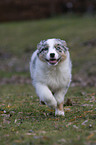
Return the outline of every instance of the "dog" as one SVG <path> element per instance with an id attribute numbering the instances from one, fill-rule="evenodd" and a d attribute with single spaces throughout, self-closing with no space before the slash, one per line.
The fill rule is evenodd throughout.
<path id="1" fill-rule="evenodd" d="M 65 116 L 63 107 L 64 101 L 64 97 L 67 92 L 68 89 L 70 84 L 72 75 L 71 74 L 72 64 L 70 58 L 70 54 L 67 46 L 66 41 L 60 39 L 52 38 L 53 39 L 49 39 L 41 41 L 37 46 L 37 49 L 33 54 L 31 58 L 30 65 L 30 70 L 33 86 L 34 86 L 36 90 L 37 96 L 39 96 L 41 104 L 43 102 L 50 107 L 54 109 L 55 109 L 55 116 L 58 115 Z"/>

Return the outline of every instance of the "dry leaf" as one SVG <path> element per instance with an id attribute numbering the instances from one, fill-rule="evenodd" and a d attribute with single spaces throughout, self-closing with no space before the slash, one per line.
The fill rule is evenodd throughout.
<path id="1" fill-rule="evenodd" d="M 46 131 L 39 131 L 40 134 L 46 134 Z"/>
<path id="2" fill-rule="evenodd" d="M 70 122 L 65 126 L 67 127 L 73 124 L 74 123 Z"/>
<path id="3" fill-rule="evenodd" d="M 62 139 L 58 140 L 59 143 L 66 143 L 66 141 L 63 137 Z"/>
<path id="4" fill-rule="evenodd" d="M 5 124 L 10 124 L 12 122 L 8 120 L 7 121 L 4 117 L 3 122 Z"/>
<path id="5" fill-rule="evenodd" d="M 87 125 L 85 123 L 89 121 L 87 120 L 86 120 L 81 124 L 83 125 Z"/>
<path id="6" fill-rule="evenodd" d="M 77 129 L 79 128 L 75 125 L 72 126 Z"/>
<path id="7" fill-rule="evenodd" d="M 94 135 L 94 133 L 90 134 L 86 139 L 88 140 L 91 139 Z"/>
<path id="8" fill-rule="evenodd" d="M 80 106 L 86 106 L 89 107 L 87 106 L 93 107 L 93 104 L 83 104 Z"/>
<path id="9" fill-rule="evenodd" d="M 73 111 L 68 107 L 64 107 L 64 110 L 68 112 Z"/>

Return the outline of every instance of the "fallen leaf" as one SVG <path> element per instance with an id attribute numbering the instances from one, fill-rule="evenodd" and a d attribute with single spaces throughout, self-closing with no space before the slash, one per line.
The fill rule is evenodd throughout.
<path id="1" fill-rule="evenodd" d="M 18 114 L 23 114 L 23 112 L 18 112 Z"/>
<path id="2" fill-rule="evenodd" d="M 17 121 L 17 119 L 15 119 L 14 123 L 18 122 Z"/>
<path id="3" fill-rule="evenodd" d="M 75 125 L 72 126 L 77 129 L 79 128 Z"/>
<path id="4" fill-rule="evenodd" d="M 0 109 L 0 114 L 6 113 L 6 110 Z"/>
<path id="5" fill-rule="evenodd" d="M 63 137 L 62 139 L 58 140 L 59 143 L 66 143 L 66 141 Z"/>
<path id="6" fill-rule="evenodd" d="M 12 122 L 4 118 L 3 121 L 4 124 L 10 124 Z"/>
<path id="7" fill-rule="evenodd" d="M 88 140 L 92 138 L 94 135 L 94 133 L 91 133 L 86 139 Z"/>
<path id="8" fill-rule="evenodd" d="M 46 134 L 46 131 L 39 131 L 40 134 Z"/>
<path id="9" fill-rule="evenodd" d="M 70 122 L 65 126 L 67 127 L 73 124 L 74 123 Z"/>
<path id="10" fill-rule="evenodd" d="M 10 108 L 12 106 L 8 104 L 8 108 Z"/>
<path id="11" fill-rule="evenodd" d="M 13 142 L 20 143 L 23 141 L 21 140 L 16 140 Z"/>
<path id="12" fill-rule="evenodd" d="M 14 111 L 10 111 L 10 113 L 14 114 L 16 112 Z"/>
<path id="13" fill-rule="evenodd" d="M 3 136 L 8 137 L 9 137 L 9 134 L 6 134 Z"/>
<path id="14" fill-rule="evenodd" d="M 90 102 L 95 102 L 96 101 L 95 96 L 91 96 Z"/>
<path id="15" fill-rule="evenodd" d="M 82 124 L 82 125 L 86 125 L 86 124 L 88 121 L 89 120 L 85 120 Z"/>
<path id="16" fill-rule="evenodd" d="M 93 107 L 93 104 L 83 104 L 80 106 L 85 106 L 90 107 L 88 106 Z"/>
<path id="17" fill-rule="evenodd" d="M 93 110 L 87 110 L 89 111 L 84 111 L 84 114 L 93 112 Z"/>
<path id="18" fill-rule="evenodd" d="M 72 120 L 71 118 L 70 122 L 74 121 L 78 118 L 82 118 L 83 114 L 82 116 L 75 116 Z"/>
<path id="19" fill-rule="evenodd" d="M 67 106 L 63 108 L 65 109 L 64 110 L 67 112 L 73 111 L 68 107 Z"/>
<path id="20" fill-rule="evenodd" d="M 43 138 L 43 136 L 34 136 L 34 140 L 35 139 Z"/>
<path id="21" fill-rule="evenodd" d="M 36 133 L 26 133 L 26 135 L 31 135 L 36 136 Z"/>

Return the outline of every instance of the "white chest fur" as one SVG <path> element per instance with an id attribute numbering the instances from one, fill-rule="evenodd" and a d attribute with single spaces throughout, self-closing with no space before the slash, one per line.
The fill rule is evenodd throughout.
<path id="1" fill-rule="evenodd" d="M 49 66 L 45 63 L 44 63 L 38 59 L 37 60 L 36 65 L 34 71 L 33 84 L 37 82 L 41 82 L 41 83 L 46 85 L 51 89 L 54 91 L 58 89 L 59 88 L 68 87 L 69 82 L 70 84 L 71 76 L 71 63 L 69 57 L 68 55 L 68 57 L 65 61 L 60 63 L 59 65 L 55 66 Z"/>

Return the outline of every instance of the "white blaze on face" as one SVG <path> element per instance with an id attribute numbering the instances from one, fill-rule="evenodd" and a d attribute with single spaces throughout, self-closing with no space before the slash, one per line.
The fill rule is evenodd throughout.
<path id="1" fill-rule="evenodd" d="M 56 40 L 54 39 L 49 39 L 48 38 L 47 43 L 49 47 L 48 54 L 47 52 L 46 59 L 48 60 L 52 59 L 50 58 L 50 54 L 54 53 L 54 59 L 58 60 L 57 59 L 59 58 L 59 54 L 57 53 L 55 48 L 54 47 L 56 43 Z"/>

